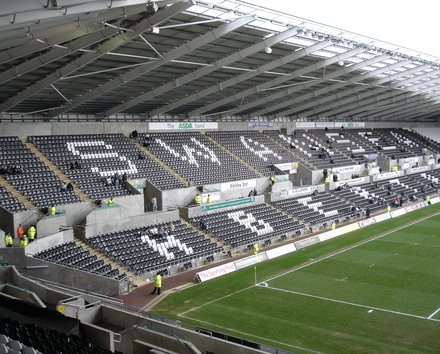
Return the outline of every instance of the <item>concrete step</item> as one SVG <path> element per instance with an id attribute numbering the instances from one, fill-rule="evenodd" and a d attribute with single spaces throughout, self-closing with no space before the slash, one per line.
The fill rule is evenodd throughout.
<path id="1" fill-rule="evenodd" d="M 24 205 L 26 209 L 32 209 L 37 208 L 28 198 L 19 191 L 8 181 L 2 176 L 0 176 L 0 186 L 2 186 Z"/>
<path id="2" fill-rule="evenodd" d="M 152 153 L 151 154 L 150 150 L 145 147 L 140 143 L 137 141 L 133 139 L 130 140 L 135 143 L 146 155 L 156 162 L 163 168 L 171 174 L 177 179 L 181 182 L 187 187 L 191 186 L 190 185 L 189 181 L 185 178 L 176 172 L 176 171 L 166 164 Z"/>
<path id="3" fill-rule="evenodd" d="M 84 249 L 88 251 L 92 254 L 97 256 L 97 258 L 104 261 L 104 263 L 111 265 L 114 268 L 118 269 L 121 273 L 125 273 L 132 281 L 135 287 L 143 286 L 147 283 L 142 277 L 138 276 L 132 272 L 127 268 L 111 259 L 92 247 L 76 237 L 74 239 L 76 244 L 80 246 Z"/>
<path id="4" fill-rule="evenodd" d="M 27 148 L 33 152 L 51 171 L 53 171 L 56 176 L 66 183 L 71 183 L 74 189 L 74 193 L 82 200 L 80 201 L 89 202 L 94 202 L 76 183 L 74 183 L 71 179 L 65 175 L 63 171 L 51 161 L 36 147 L 32 144 L 28 142 L 24 142 Z"/>
<path id="5" fill-rule="evenodd" d="M 260 177 L 266 177 L 254 167 L 243 160 L 238 156 L 234 154 L 227 149 L 226 148 L 211 137 L 207 135 L 204 136 L 210 140 L 210 141 L 221 149 L 233 158 L 233 159 L 238 160 L 243 164 L 253 171 Z"/>

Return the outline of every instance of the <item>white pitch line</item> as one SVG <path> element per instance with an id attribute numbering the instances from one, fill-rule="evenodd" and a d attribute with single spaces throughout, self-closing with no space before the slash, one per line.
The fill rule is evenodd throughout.
<path id="1" fill-rule="evenodd" d="M 431 320 L 440 321 L 438 320 L 432 319 L 432 317 L 433 317 L 438 313 L 440 312 L 440 306 L 438 309 L 431 314 L 431 315 L 427 318 Z"/>
<path id="2" fill-rule="evenodd" d="M 407 224 L 401 226 L 369 239 L 360 242 L 336 252 L 330 254 L 326 256 L 321 257 L 315 260 L 302 265 L 277 275 L 264 280 L 265 282 L 269 282 L 272 280 L 279 278 L 307 267 L 322 261 L 333 257 L 346 252 L 347 251 L 351 250 L 368 243 L 384 237 L 395 232 L 399 231 L 403 229 L 424 221 L 440 214 L 440 212 L 435 213 L 429 216 Z"/>
<path id="3" fill-rule="evenodd" d="M 270 289 L 276 291 L 284 292 L 302 296 L 307 297 L 318 299 L 341 304 L 349 305 L 357 307 L 365 308 L 371 310 L 375 310 L 409 317 L 433 321 L 440 322 L 440 320 L 433 319 L 430 317 L 426 317 L 407 313 L 403 312 L 386 309 L 373 306 L 364 305 L 346 301 L 334 299 L 316 295 L 299 292 L 285 289 L 267 286 L 266 289 Z M 440 311 L 440 308 L 436 311 L 436 312 Z"/>
<path id="4" fill-rule="evenodd" d="M 181 317 L 195 321 L 201 323 L 211 326 L 217 327 L 224 330 L 229 331 L 255 338 L 259 340 L 262 340 L 274 343 L 278 345 L 282 345 L 297 349 L 316 354 L 323 354 L 323 353 L 309 349 L 278 341 L 264 337 L 259 336 L 249 333 L 233 329 L 209 322 L 183 315 Z"/>

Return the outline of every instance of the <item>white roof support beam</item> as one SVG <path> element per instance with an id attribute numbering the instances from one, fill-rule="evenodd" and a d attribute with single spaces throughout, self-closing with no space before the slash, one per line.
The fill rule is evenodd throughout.
<path id="1" fill-rule="evenodd" d="M 186 97 L 166 105 L 150 113 L 150 117 L 159 113 L 157 112 L 163 113 L 192 102 L 225 89 L 239 83 L 262 74 L 278 67 L 299 59 L 307 55 L 331 45 L 331 41 L 326 41 L 315 44 L 309 47 L 305 48 L 281 58 L 262 65 L 254 70 L 240 74 L 218 84 L 202 90 Z M 189 116 L 195 115 L 190 112 Z"/>
<path id="2" fill-rule="evenodd" d="M 81 17 L 71 19 L 69 23 L 63 23 L 59 25 L 46 26 L 43 29 L 38 25 L 27 26 L 25 30 L 23 29 L 12 31 L 13 33 L 18 32 L 14 37 L 9 40 L 7 36 L 10 31 L 6 31 L 5 38 L 0 32 L 0 48 L 10 48 L 0 52 L 0 63 L 4 63 L 51 47 L 59 44 L 67 42 L 101 29 L 105 26 L 103 22 L 107 22 L 115 19 L 140 13 L 146 9 L 146 5 L 131 6 L 109 9 L 101 14 L 88 14 L 84 21 Z M 18 33 L 25 37 L 25 43 L 16 46 L 17 37 Z M 12 40 L 15 44 L 15 47 L 10 43 Z"/>
<path id="3" fill-rule="evenodd" d="M 62 6 L 54 8 L 47 8 L 41 5 L 42 1 L 35 1 L 31 3 L 40 3 L 38 7 L 23 7 L 23 0 L 19 0 L 14 4 L 10 2 L 0 6 L 0 26 L 9 26 L 13 24 L 23 25 L 29 23 L 54 19 L 58 17 L 76 16 L 91 12 L 104 11 L 113 8 L 125 7 L 135 5 L 143 5 L 145 6 L 152 3 L 148 0 L 136 0 L 114 1 L 103 0 L 87 1 L 83 1 L 83 3 L 69 6 Z M 164 1 L 158 0 L 156 2 L 161 6 L 179 1 L 187 1 L 185 0 L 176 0 L 172 1 L 168 0 Z"/>
<path id="4" fill-rule="evenodd" d="M 104 55 L 108 52 L 113 50 L 126 43 L 141 33 L 179 13 L 189 7 L 192 3 L 185 2 L 169 6 L 141 21 L 132 28 L 134 32 L 122 33 L 117 35 L 112 38 L 105 41 L 96 48 L 94 52 L 90 53 L 86 53 L 80 57 L 70 62 L 66 65 L 53 73 L 29 86 L 25 89 L 9 99 L 0 105 L 0 112 L 4 112 L 55 82 L 60 78 L 71 73 L 92 62 Z"/>
<path id="5" fill-rule="evenodd" d="M 331 117 L 360 117 L 365 118 L 370 115 L 382 112 L 387 109 L 391 107 L 395 107 L 398 103 L 403 101 L 414 100 L 415 93 L 394 91 L 386 94 L 383 94 L 380 92 L 373 98 L 364 101 L 361 107 L 351 111 L 346 111 L 343 113 L 334 115 L 330 114 L 326 114 L 326 116 Z M 371 102 L 371 104 L 367 104 L 367 102 Z"/>
<path id="6" fill-rule="evenodd" d="M 175 59 L 180 57 L 212 41 L 253 21 L 255 19 L 251 16 L 245 16 L 229 23 L 223 24 L 217 28 L 208 32 L 193 40 L 178 47 L 163 55 L 163 59 L 140 66 L 137 67 L 107 82 L 87 93 L 70 101 L 72 105 L 66 105 L 52 112 L 51 116 L 56 116 L 70 110 L 122 85 L 127 83 L 170 62 Z M 118 110 L 111 109 L 104 114 L 112 114 Z"/>
<path id="7" fill-rule="evenodd" d="M 433 120 L 440 121 L 440 108 L 436 107 L 434 107 L 430 109 L 424 109 L 420 111 L 417 113 L 406 115 L 400 119 L 405 121 L 414 120 L 418 121 Z M 432 114 L 436 112 L 438 113 L 436 114 Z"/>
<path id="8" fill-rule="evenodd" d="M 422 115 L 424 115 L 426 110 L 429 111 L 438 111 L 440 103 L 438 100 L 434 102 L 428 102 L 421 104 L 419 103 L 417 107 L 412 106 L 412 104 L 404 105 L 400 107 L 401 109 L 394 111 L 396 112 L 380 115 L 380 119 L 387 120 L 402 120 L 408 117 L 416 117 Z M 376 119 L 374 118 L 365 118 L 368 119 Z"/>
<path id="9" fill-rule="evenodd" d="M 317 80 L 278 92 L 253 102 L 251 102 L 236 109 L 230 114 L 232 115 L 238 112 L 247 110 L 253 107 L 257 107 L 262 105 L 266 105 L 266 107 L 251 113 L 249 117 L 259 117 L 292 105 L 292 100 L 289 96 L 294 93 L 303 91 L 319 84 L 323 83 L 354 71 L 359 70 L 366 66 L 371 65 L 386 59 L 390 57 L 387 55 L 380 55 L 352 65 L 336 71 L 324 76 L 322 79 Z M 281 99 L 282 97 L 287 99 L 277 104 L 268 104 L 273 101 Z M 362 74 L 351 80 L 361 79 Z M 341 83 L 335 84 L 340 86 Z M 351 83 L 347 81 L 347 85 Z"/>
<path id="10" fill-rule="evenodd" d="M 413 96 L 405 99 L 401 97 L 396 98 L 393 103 L 398 103 L 397 107 L 385 109 L 380 112 L 378 112 L 371 114 L 364 114 L 365 117 L 372 119 L 388 116 L 390 114 L 395 114 L 399 112 L 405 113 L 412 109 L 417 109 L 422 105 L 427 105 L 425 104 L 431 105 L 440 102 L 440 99 L 436 99 L 437 95 L 421 95 L 416 92 L 412 92 L 407 94 Z M 435 91 L 438 92 L 438 90 Z"/>
<path id="11" fill-rule="evenodd" d="M 248 47 L 218 60 L 211 65 L 197 70 L 190 73 L 150 91 L 105 112 L 108 115 L 122 111 L 127 108 L 149 100 L 161 94 L 166 93 L 175 88 L 179 87 L 199 78 L 223 67 L 231 64 L 244 58 L 263 50 L 267 47 L 272 46 L 295 35 L 299 31 L 295 28 L 291 28 L 269 38 Z M 150 116 L 154 116 L 160 114 L 181 105 L 180 103 L 173 103 L 150 112 Z"/>
<path id="12" fill-rule="evenodd" d="M 226 88 L 247 80 L 251 78 L 265 73 L 265 72 L 281 66 L 323 49 L 334 44 L 329 39 L 315 44 L 297 51 L 289 55 L 260 66 L 253 72 L 245 73 L 234 78 L 229 79 L 217 85 L 190 96 L 194 100 L 200 99 L 200 93 L 204 97 L 211 94 L 225 89 Z M 188 113 L 188 116 L 196 116 L 221 106 L 244 98 L 248 96 L 270 87 L 275 86 L 301 75 L 298 70 L 291 74 L 270 80 L 265 83 L 249 89 L 240 92 L 226 98 L 199 108 Z"/>
<path id="13" fill-rule="evenodd" d="M 406 71 L 394 74 L 378 80 L 368 85 L 364 85 L 351 89 L 347 90 L 331 96 L 335 100 L 340 100 L 340 98 L 346 96 L 355 94 L 371 87 L 375 87 L 409 74 L 409 72 L 411 69 Z M 292 108 L 276 114 L 275 117 L 281 117 L 293 114 L 304 110 L 312 107 L 315 105 L 314 102 L 310 102 L 295 108 Z M 336 105 L 339 106 L 341 105 L 336 101 L 332 104 L 328 105 L 311 110 L 313 115 L 328 110 Z M 385 71 L 389 70 L 389 67 L 384 67 L 386 68 L 377 69 L 365 75 L 370 75 L 370 77 L 374 77 L 377 73 L 382 72 L 386 69 Z M 329 93 L 343 86 L 344 83 L 333 85 L 327 88 Z M 408 64 L 408 62 L 400 62 L 390 65 L 395 68 L 402 64 L 400 66 Z M 371 96 L 375 95 L 377 90 L 369 92 L 370 97 Z M 395 89 L 397 85 L 394 85 L 386 89 L 388 90 Z M 353 100 L 357 100 L 357 96 L 351 99 Z M 314 96 L 309 96 L 310 99 L 314 99 Z M 422 69 L 417 68 L 417 72 Z M 306 117 L 308 113 L 310 112 L 306 112 Z M 414 78 L 410 80 L 416 80 Z"/>
<path id="14" fill-rule="evenodd" d="M 26 61 L 10 69 L 0 73 L 0 84 L 4 83 L 20 76 L 26 73 L 48 64 L 49 63 L 73 53 L 81 49 L 89 46 L 106 39 L 119 33 L 117 29 L 107 27 L 99 31 L 88 34 L 69 43 L 63 46 L 56 46 L 51 50 L 41 55 Z"/>
<path id="15" fill-rule="evenodd" d="M 360 112 L 364 112 L 368 107 L 370 100 L 365 101 L 357 101 L 356 103 L 349 106 L 344 105 L 344 107 L 338 111 L 332 113 L 329 116 L 340 113 L 346 111 L 345 116 L 352 116 Z M 375 102 L 381 102 L 382 105 L 387 103 L 385 102 L 391 102 L 386 100 L 393 97 L 398 96 L 410 97 L 415 96 L 422 97 L 423 93 L 416 91 L 408 91 L 401 89 L 398 91 L 394 91 L 376 98 Z M 415 90 L 421 88 L 427 84 L 426 82 L 423 82 L 413 86 Z M 325 111 L 326 109 L 318 109 L 314 111 L 315 115 L 318 111 Z M 386 90 L 396 89 L 395 85 L 388 87 L 390 88 Z M 413 80 L 417 80 L 419 77 L 415 77 L 408 80 L 408 81 Z M 377 94 L 373 91 L 370 96 Z M 391 103 L 396 102 L 392 101 Z"/>
<path id="16" fill-rule="evenodd" d="M 313 113 L 310 112 L 310 114 L 316 114 L 320 112 L 324 112 L 328 111 L 330 116 L 334 115 L 364 106 L 364 102 L 368 104 L 376 102 L 379 99 L 376 97 L 367 100 L 365 99 L 369 97 L 374 96 L 379 93 L 384 91 L 380 87 L 378 90 L 370 91 L 359 95 L 355 97 L 346 99 L 342 101 L 333 103 L 324 107 L 313 109 Z M 412 68 L 408 70 L 391 75 L 381 80 L 377 81 L 380 85 L 390 81 L 396 80 L 404 76 L 412 75 L 418 72 L 429 68 L 429 65 L 423 65 L 418 67 Z M 381 97 L 385 98 L 392 97 L 397 95 L 401 95 L 403 91 L 396 91 Z M 368 87 L 363 88 L 359 87 L 360 88 L 356 88 L 351 92 L 347 93 L 352 94 L 362 91 Z M 395 89 L 397 85 L 395 84 L 384 90 L 388 90 Z M 354 104 L 348 105 L 350 103 L 355 102 Z M 336 106 L 338 109 L 334 110 Z"/>

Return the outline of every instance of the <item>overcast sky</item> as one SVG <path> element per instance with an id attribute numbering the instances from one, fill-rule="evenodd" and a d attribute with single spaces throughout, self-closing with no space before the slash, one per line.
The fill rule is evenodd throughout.
<path id="1" fill-rule="evenodd" d="M 365 36 L 395 44 L 397 48 L 401 46 L 431 55 L 440 58 L 440 19 L 440 1 L 430 0 L 404 1 L 392 0 L 370 0 L 366 1 L 346 0 L 254 0 L 244 0 L 250 3 L 256 4 L 293 15 L 360 34 Z"/>

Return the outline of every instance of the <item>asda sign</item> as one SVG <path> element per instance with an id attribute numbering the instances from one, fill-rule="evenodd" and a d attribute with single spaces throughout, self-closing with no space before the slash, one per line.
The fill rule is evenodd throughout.
<path id="1" fill-rule="evenodd" d="M 184 130 L 218 130 L 218 122 L 153 122 L 149 124 L 149 130 L 153 131 L 162 130 L 177 130 L 175 131 Z"/>

